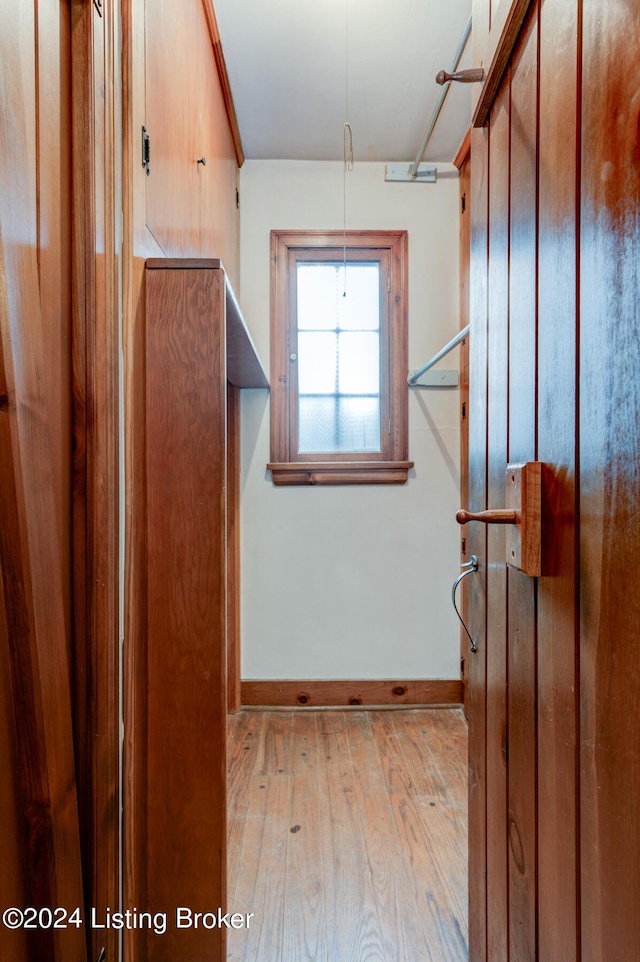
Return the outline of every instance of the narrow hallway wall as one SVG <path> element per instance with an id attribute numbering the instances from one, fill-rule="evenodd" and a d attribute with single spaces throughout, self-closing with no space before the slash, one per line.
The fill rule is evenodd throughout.
<path id="1" fill-rule="evenodd" d="M 242 603 L 243 679 L 416 679 L 459 678 L 459 634 L 450 599 L 451 583 L 458 570 L 459 536 L 454 516 L 459 504 L 459 394 L 457 388 L 411 390 L 409 409 L 409 459 L 416 461 L 406 486 L 379 486 L 274 488 L 266 464 L 269 459 L 269 399 L 266 391 L 246 391 L 242 400 Z M 409 368 L 418 369 L 458 331 L 458 173 L 451 165 L 438 165 L 441 178 L 433 185 L 384 183 L 384 164 L 363 163 L 347 175 L 347 229 L 405 229 L 409 231 Z M 241 171 L 241 302 L 259 352 L 266 365 L 269 358 L 269 234 L 271 229 L 340 229 L 343 225 L 343 163 L 287 161 L 247 161 Z M 457 350 L 438 366 L 457 370 Z"/>

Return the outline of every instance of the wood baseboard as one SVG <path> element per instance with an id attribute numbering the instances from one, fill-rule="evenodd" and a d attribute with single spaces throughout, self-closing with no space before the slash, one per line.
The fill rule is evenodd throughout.
<path id="1" fill-rule="evenodd" d="M 398 680 L 243 680 L 241 684 L 241 703 L 243 707 L 364 707 L 459 705 L 463 700 L 463 689 L 461 680 Z"/>

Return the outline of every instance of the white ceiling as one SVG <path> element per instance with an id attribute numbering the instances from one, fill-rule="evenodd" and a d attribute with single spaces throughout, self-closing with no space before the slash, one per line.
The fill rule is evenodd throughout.
<path id="1" fill-rule="evenodd" d="M 215 8 L 245 155 L 249 159 L 341 160 L 343 156 L 343 123 L 347 118 L 352 126 L 355 161 L 413 161 L 442 89 L 433 80 L 439 69 L 449 69 L 471 11 L 471 0 L 326 0 L 215 0 Z M 424 160 L 452 161 L 469 126 L 471 106 L 469 85 L 453 84 Z M 470 42 L 460 67 L 470 66 Z"/>

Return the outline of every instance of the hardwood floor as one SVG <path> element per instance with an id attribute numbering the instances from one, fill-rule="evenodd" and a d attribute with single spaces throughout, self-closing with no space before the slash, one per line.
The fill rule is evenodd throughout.
<path id="1" fill-rule="evenodd" d="M 468 959 L 467 916 L 467 727 L 460 709 L 377 711 L 246 711 L 230 717 L 229 776 L 229 911 L 255 914 L 248 928 L 229 932 L 228 962 L 464 962 Z"/>

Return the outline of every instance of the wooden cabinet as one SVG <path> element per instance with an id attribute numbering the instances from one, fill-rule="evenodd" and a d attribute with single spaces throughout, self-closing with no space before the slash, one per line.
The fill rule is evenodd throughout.
<path id="1" fill-rule="evenodd" d="M 228 87 L 216 22 L 211 0 L 144 0 L 144 124 L 150 139 L 150 175 L 144 178 L 146 227 L 167 257 L 220 256 L 233 283 L 237 284 L 239 276 L 239 211 L 237 199 L 238 167 L 244 162 Z"/>
<path id="2" fill-rule="evenodd" d="M 237 404 L 228 405 L 228 390 L 269 385 L 219 260 L 148 260 L 146 266 L 145 397 L 146 586 L 147 590 L 146 853 L 146 902 L 151 910 L 171 912 L 181 905 L 203 913 L 226 907 L 226 812 L 227 598 L 228 560 L 235 556 L 228 548 L 227 519 L 237 502 L 237 491 L 229 488 L 227 437 L 236 435 Z M 150 932 L 145 957 L 153 961 L 180 958 L 224 960 L 224 933 L 197 928 L 176 931 L 171 925 L 161 939 Z"/>

